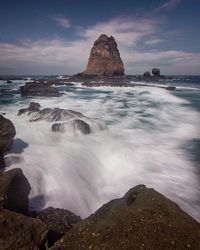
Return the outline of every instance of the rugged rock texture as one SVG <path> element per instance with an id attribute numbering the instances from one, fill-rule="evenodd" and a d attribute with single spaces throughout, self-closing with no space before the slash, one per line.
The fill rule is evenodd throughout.
<path id="1" fill-rule="evenodd" d="M 50 207 L 49 207 L 39 213 L 37 217 L 38 218 L 47 225 L 49 230 L 48 235 L 48 246 L 51 246 L 57 241 L 68 231 L 73 227 L 73 225 L 81 221 L 81 217 L 77 216 L 69 211 L 68 210 Z"/>
<path id="2" fill-rule="evenodd" d="M 1 115 L 0 116 L 0 168 L 2 167 L 6 167 L 5 166 L 4 156 L 3 158 L 4 153 L 8 151 L 11 147 L 13 140 L 14 137 L 16 133 L 15 128 L 12 122 L 9 120 L 5 118 Z"/>
<path id="3" fill-rule="evenodd" d="M 56 123 L 52 125 L 52 131 L 55 132 L 65 132 L 67 128 L 67 127 L 71 126 L 74 131 L 74 132 L 78 131 L 83 134 L 90 134 L 91 132 L 91 130 L 89 124 L 85 122 L 82 120 L 78 119 L 74 119 L 67 123 Z"/>
<path id="4" fill-rule="evenodd" d="M 25 113 L 30 112 L 30 113 L 33 112 L 38 112 L 39 111 L 41 107 L 39 103 L 31 102 L 28 108 L 24 108 L 19 110 L 18 115 L 21 115 Z"/>
<path id="5" fill-rule="evenodd" d="M 27 82 L 25 85 L 20 87 L 20 91 L 22 96 L 38 96 L 55 97 L 59 97 L 60 95 L 58 90 L 54 87 L 48 84 L 40 82 Z"/>
<path id="6" fill-rule="evenodd" d="M 45 244 L 46 238 L 48 231 L 47 226 L 38 219 L 34 219 L 11 211 L 5 210 L 0 209 L 0 250 L 32 250 L 45 249 Z"/>
<path id="7" fill-rule="evenodd" d="M 136 250 L 140 249 L 151 250 L 160 250 L 179 249 L 183 250 L 188 249 L 199 249 L 200 243 L 200 224 L 187 214 L 180 209 L 176 204 L 152 189 L 148 189 L 144 186 L 140 185 L 128 191 L 128 192 L 123 198 L 112 201 L 106 204 L 89 217 L 76 225 L 50 249 L 57 250 L 71 249 L 75 250 L 82 249 L 98 249 L 121 250 L 126 249 Z"/>
<path id="8" fill-rule="evenodd" d="M 122 60 L 121 60 L 119 51 L 115 40 L 112 36 L 108 38 L 108 36 L 103 34 L 95 41 L 92 49 L 90 55 L 87 67 L 85 71 L 84 70 L 84 74 L 89 75 L 101 75 L 99 76 L 106 75 L 124 75 L 124 68 Z"/>
<path id="9" fill-rule="evenodd" d="M 152 74 L 156 77 L 160 77 L 160 69 L 156 68 L 153 68 L 152 70 Z"/>
<path id="10" fill-rule="evenodd" d="M 0 208 L 4 208 L 13 211 L 25 214 L 27 214 L 28 210 L 28 202 L 29 204 L 28 196 L 30 192 L 31 188 L 29 183 L 25 176 L 23 174 L 22 170 L 17 168 L 16 168 L 0 174 Z"/>

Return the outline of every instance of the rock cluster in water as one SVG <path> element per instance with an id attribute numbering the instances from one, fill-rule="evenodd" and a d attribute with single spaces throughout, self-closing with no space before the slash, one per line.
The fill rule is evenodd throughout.
<path id="1" fill-rule="evenodd" d="M 165 250 L 172 249 L 179 249 L 183 250 L 190 249 L 199 249 L 200 243 L 200 224 L 195 220 L 179 208 L 179 206 L 162 195 L 153 189 L 149 189 L 142 185 L 137 186 L 129 190 L 122 198 L 111 201 L 104 205 L 87 218 L 83 220 L 78 216 L 67 210 L 55 208 L 47 208 L 41 212 L 31 211 L 27 211 L 28 199 L 28 195 L 30 191 L 30 185 L 20 169 L 14 169 L 0 174 L 0 195 L 1 199 L 0 208 L 0 249 L 7 249 L 11 250 L 22 249 L 30 249 L 34 250 L 39 249 L 65 250 L 70 249 L 80 250 L 85 249 L 109 249 L 113 250 L 130 249 L 134 250 L 143 249 Z"/>
<path id="2" fill-rule="evenodd" d="M 107 35 L 103 34 L 94 42 L 94 43 L 93 47 L 91 51 L 87 67 L 85 71 L 84 70 L 84 74 L 89 75 L 98 75 L 102 76 L 119 75 L 124 75 L 124 66 L 120 56 L 119 50 L 118 50 L 116 41 L 115 41 L 114 37 L 108 37 Z"/>

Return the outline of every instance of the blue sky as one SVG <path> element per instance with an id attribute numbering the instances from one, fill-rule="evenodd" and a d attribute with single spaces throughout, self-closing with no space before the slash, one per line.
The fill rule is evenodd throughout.
<path id="1" fill-rule="evenodd" d="M 200 74 L 200 35 L 199 31 L 200 17 L 200 0 L 125 0 L 121 1 L 115 0 L 103 0 L 99 1 L 85 0 L 22 0 L 18 1 L 12 0 L 2 0 L 0 4 L 0 74 L 72 74 L 83 71 L 86 66 L 92 44 L 97 39 L 100 34 L 104 33 L 108 35 L 113 35 L 117 41 L 121 56 L 125 66 L 125 72 L 128 74 L 140 74 L 154 67 L 160 67 L 162 74 Z"/>

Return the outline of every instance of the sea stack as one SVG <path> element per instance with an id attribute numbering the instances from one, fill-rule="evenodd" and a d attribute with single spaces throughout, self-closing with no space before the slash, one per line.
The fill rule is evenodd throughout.
<path id="1" fill-rule="evenodd" d="M 112 36 L 108 37 L 107 35 L 103 34 L 94 42 L 94 43 L 93 47 L 91 51 L 87 67 L 83 74 L 87 75 L 108 76 L 120 75 L 124 75 L 124 66 L 120 56 L 119 50 L 118 50 L 116 41 L 115 40 Z"/>

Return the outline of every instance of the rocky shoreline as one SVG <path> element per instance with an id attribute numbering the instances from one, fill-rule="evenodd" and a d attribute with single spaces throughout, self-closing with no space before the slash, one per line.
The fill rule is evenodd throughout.
<path id="1" fill-rule="evenodd" d="M 121 198 L 113 200 L 105 204 L 94 213 L 87 218 L 83 219 L 66 209 L 48 207 L 41 211 L 31 211 L 29 208 L 29 201 L 28 196 L 32 188 L 20 168 L 13 169 L 0 173 L 0 249 L 4 250 L 8 249 L 12 250 L 21 249 L 39 249 L 43 250 L 48 249 L 56 250 L 67 249 L 114 249 L 112 250 L 131 249 L 135 250 L 142 249 L 183 249 L 199 249 L 200 243 L 200 223 L 186 213 L 175 203 L 165 197 L 153 189 L 140 185 L 131 189 Z M 19 111 L 19 115 L 25 115 L 32 116 L 36 119 L 44 119 L 48 121 L 68 120 L 69 118 L 74 118 L 85 119 L 85 116 L 77 112 L 68 110 L 42 109 L 38 103 L 30 103 L 29 107 Z M 1 128 L 0 139 L 9 142 L 3 151 L 8 150 L 8 144 L 10 148 L 16 132 L 13 124 L 1 115 Z"/>

